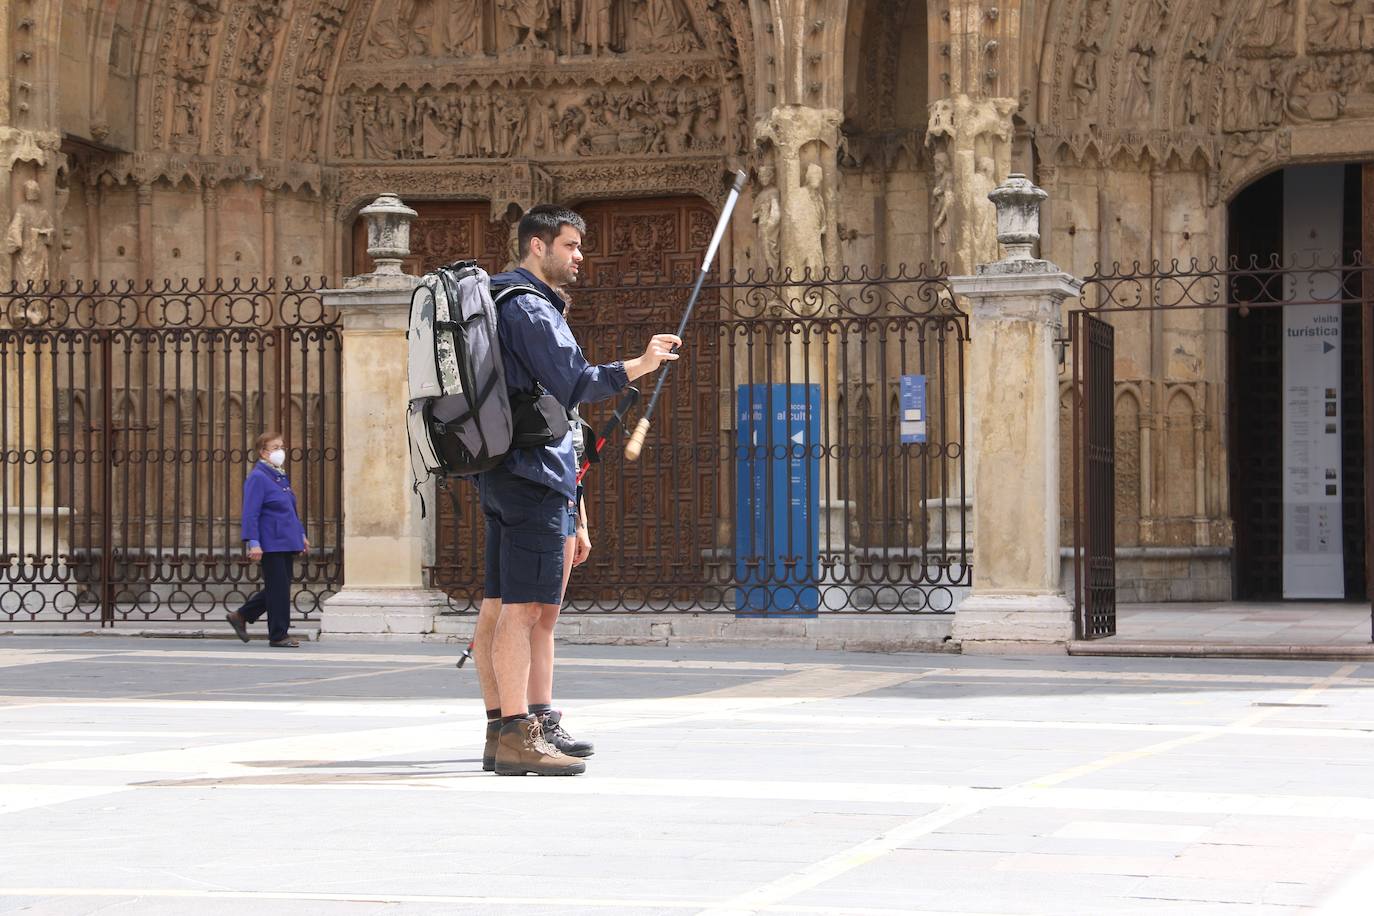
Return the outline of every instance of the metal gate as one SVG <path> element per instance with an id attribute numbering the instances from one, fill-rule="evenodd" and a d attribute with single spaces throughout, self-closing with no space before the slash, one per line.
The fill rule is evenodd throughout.
<path id="1" fill-rule="evenodd" d="M 258 588 L 258 569 L 245 558 L 239 532 L 242 482 L 253 461 L 251 442 L 264 429 L 280 430 L 288 444 L 288 468 L 314 551 L 299 561 L 294 613 L 308 619 L 339 583 L 341 570 L 340 461 L 340 338 L 335 316 L 325 313 L 315 284 L 261 288 L 220 281 L 213 286 L 183 282 L 140 288 L 121 284 L 36 291 L 13 289 L 0 298 L 0 533 L 0 619 L 12 621 L 99 621 L 103 627 L 126 621 L 201 620 L 233 607 Z"/>
<path id="2" fill-rule="evenodd" d="M 1092 639 L 1116 635 L 1115 478 L 1114 328 L 1107 322 L 1079 310 L 1070 315 L 1070 340 L 1073 356 L 1073 484 L 1075 541 L 1074 560 L 1075 602 L 1079 638 Z"/>
<path id="3" fill-rule="evenodd" d="M 565 612 L 740 611 L 752 594 L 770 591 L 801 593 L 820 612 L 947 613 L 971 587 L 971 507 L 966 497 L 964 361 L 970 326 L 941 274 L 892 272 L 817 278 L 726 278 L 706 283 L 693 317 L 685 359 L 673 369 L 641 460 L 624 465 L 618 441 L 586 481 L 593 550 L 590 561 L 572 575 Z M 686 257 L 656 276 L 622 275 L 574 290 L 569 320 L 592 361 L 615 359 L 642 347 L 654 332 L 674 325 L 691 288 L 694 263 Z M 458 485 L 459 517 L 450 539 L 441 535 L 431 581 L 448 591 L 458 612 L 475 612 L 481 600 L 483 525 L 473 486 Z M 780 436 L 771 423 L 741 423 L 778 391 L 813 399 L 819 409 L 795 408 L 815 425 Z M 585 418 L 599 428 L 608 405 L 590 407 Z M 923 389 L 919 407 L 904 386 Z"/>

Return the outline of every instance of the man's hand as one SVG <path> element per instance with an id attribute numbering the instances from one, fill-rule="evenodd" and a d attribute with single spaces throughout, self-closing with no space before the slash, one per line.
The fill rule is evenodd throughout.
<path id="1" fill-rule="evenodd" d="M 573 559 L 573 566 L 581 566 L 588 558 L 592 548 L 587 527 L 583 526 L 579 526 L 577 530 L 576 537 L 575 551 Z"/>
<path id="2" fill-rule="evenodd" d="M 248 558 L 252 561 L 256 562 L 262 560 L 263 552 L 260 546 L 256 547 L 250 547 L 248 551 Z"/>
<path id="3" fill-rule="evenodd" d="M 625 369 L 630 382 L 656 370 L 666 361 L 678 360 L 680 354 L 673 352 L 674 348 L 682 346 L 682 339 L 673 334 L 657 334 L 651 339 L 642 356 L 624 361 Z"/>
<path id="4" fill-rule="evenodd" d="M 303 539 L 304 545 L 302 553 L 307 555 L 309 554 L 311 547 L 310 543 L 307 537 Z"/>

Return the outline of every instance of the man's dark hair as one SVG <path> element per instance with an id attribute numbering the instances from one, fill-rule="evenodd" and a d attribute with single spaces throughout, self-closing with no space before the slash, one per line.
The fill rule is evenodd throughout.
<path id="1" fill-rule="evenodd" d="M 518 245 L 519 255 L 522 259 L 528 255 L 530 250 L 530 240 L 536 236 L 549 246 L 565 226 L 570 226 L 585 236 L 587 230 L 585 221 L 575 212 L 567 208 L 545 204 L 533 207 L 521 218 L 518 228 Z"/>

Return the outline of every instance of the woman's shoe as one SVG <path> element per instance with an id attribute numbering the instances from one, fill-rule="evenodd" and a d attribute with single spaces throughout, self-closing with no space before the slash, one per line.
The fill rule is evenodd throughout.
<path id="1" fill-rule="evenodd" d="M 297 640 L 288 638 L 283 640 L 271 641 L 269 645 L 275 648 L 296 648 L 300 645 Z"/>
<path id="2" fill-rule="evenodd" d="M 250 639 L 247 629 L 247 624 L 245 620 L 238 611 L 231 611 L 226 613 L 226 619 L 242 642 L 249 643 Z"/>

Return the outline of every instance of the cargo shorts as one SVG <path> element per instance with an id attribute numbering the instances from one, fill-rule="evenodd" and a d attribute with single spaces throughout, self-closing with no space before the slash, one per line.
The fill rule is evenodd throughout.
<path id="1" fill-rule="evenodd" d="M 502 466 L 480 474 L 478 481 L 480 500 L 486 522 L 486 540 L 484 598 L 498 598 L 505 604 L 535 603 L 561 605 L 566 538 L 576 531 L 576 506 L 555 490 L 514 474 Z"/>

